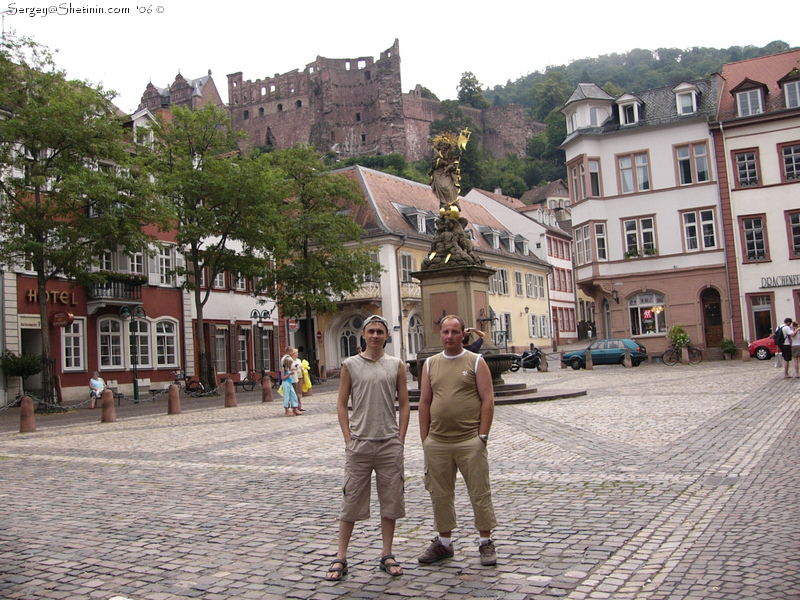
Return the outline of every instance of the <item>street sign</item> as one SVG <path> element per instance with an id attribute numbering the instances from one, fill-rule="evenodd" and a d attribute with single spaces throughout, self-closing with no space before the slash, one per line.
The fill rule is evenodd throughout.
<path id="1" fill-rule="evenodd" d="M 291 331 L 297 331 L 299 327 L 298 320 L 295 318 L 292 318 L 288 319 L 288 329 Z"/>

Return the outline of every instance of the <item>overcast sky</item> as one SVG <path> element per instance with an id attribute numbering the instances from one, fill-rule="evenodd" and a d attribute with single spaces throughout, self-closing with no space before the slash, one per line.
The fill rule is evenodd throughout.
<path id="1" fill-rule="evenodd" d="M 419 83 L 430 89 L 442 100 L 456 98 L 456 87 L 464 71 L 472 71 L 485 88 L 503 84 L 532 72 L 578 59 L 641 48 L 709 46 L 723 49 L 733 45 L 764 45 L 778 38 L 793 46 L 800 44 L 797 22 L 775 4 L 773 10 L 745 10 L 754 5 L 735 0 L 723 10 L 714 2 L 677 3 L 605 4 L 587 0 L 540 2 L 500 0 L 481 2 L 436 2 L 416 0 L 373 2 L 296 1 L 245 3 L 172 0 L 137 5 L 134 0 L 67 1 L 23 0 L 12 2 L 0 1 L 4 30 L 33 37 L 37 42 L 58 51 L 55 63 L 70 75 L 118 91 L 117 105 L 127 112 L 134 111 L 148 82 L 167 87 L 179 71 L 188 79 L 204 76 L 210 68 L 223 100 L 227 101 L 227 74 L 241 71 L 247 81 L 303 68 L 318 56 L 333 58 L 377 57 L 399 38 L 403 92 Z M 129 9 L 128 14 L 84 14 L 78 9 Z"/>

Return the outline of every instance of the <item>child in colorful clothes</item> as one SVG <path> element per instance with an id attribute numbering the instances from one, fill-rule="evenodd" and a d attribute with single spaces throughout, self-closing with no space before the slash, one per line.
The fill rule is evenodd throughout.
<path id="1" fill-rule="evenodd" d="M 282 388 L 284 400 L 285 416 L 296 416 L 301 414 L 298 408 L 298 400 L 293 381 L 293 359 L 290 352 L 286 354 L 281 361 L 282 379 Z"/>

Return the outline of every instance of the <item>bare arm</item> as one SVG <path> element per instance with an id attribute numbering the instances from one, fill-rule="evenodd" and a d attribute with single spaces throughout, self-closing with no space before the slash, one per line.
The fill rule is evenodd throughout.
<path id="1" fill-rule="evenodd" d="M 351 436 L 349 428 L 349 421 L 348 402 L 351 390 L 351 379 L 348 371 L 345 365 L 342 365 L 340 375 L 340 383 L 337 404 L 337 413 L 340 426 L 346 444 L 350 442 Z"/>
<path id="2" fill-rule="evenodd" d="M 476 384 L 481 403 L 481 416 L 479 430 L 479 434 L 488 435 L 492 425 L 494 409 L 494 399 L 491 372 L 485 360 L 481 356 L 478 360 L 476 375 Z"/>
<path id="3" fill-rule="evenodd" d="M 406 368 L 405 364 L 401 362 L 399 366 L 397 378 L 397 394 L 399 409 L 399 435 L 400 441 L 404 444 L 409 425 L 410 415 L 410 407 L 407 383 Z"/>
<path id="4" fill-rule="evenodd" d="M 427 361 L 421 365 L 420 382 L 421 391 L 418 409 L 419 416 L 420 434 L 423 443 L 428 436 L 431 420 L 430 411 L 432 399 L 432 390 L 430 381 L 427 370 Z"/>

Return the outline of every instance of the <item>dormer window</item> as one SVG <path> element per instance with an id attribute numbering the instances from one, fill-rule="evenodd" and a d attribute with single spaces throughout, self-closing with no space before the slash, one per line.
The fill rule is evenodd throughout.
<path id="1" fill-rule="evenodd" d="M 619 116 L 620 124 L 624 126 L 638 123 L 640 116 L 640 106 L 641 102 L 634 96 L 630 94 L 625 94 L 616 100 L 619 108 Z"/>
<path id="2" fill-rule="evenodd" d="M 501 240 L 505 249 L 512 253 L 515 253 L 515 248 L 514 237 L 507 233 L 501 234 Z"/>
<path id="3" fill-rule="evenodd" d="M 695 85 L 684 82 L 673 88 L 673 92 L 676 98 L 676 107 L 678 115 L 687 115 L 697 113 L 697 99 L 699 91 Z"/>
<path id="4" fill-rule="evenodd" d="M 784 84 L 783 88 L 786 108 L 796 108 L 800 107 L 800 81 L 792 81 Z"/>
<path id="5" fill-rule="evenodd" d="M 762 83 L 746 79 L 731 91 L 736 100 L 737 117 L 745 117 L 764 113 L 766 86 Z"/>
<path id="6" fill-rule="evenodd" d="M 419 233 L 433 235 L 435 232 L 435 223 L 436 217 L 432 212 L 422 210 L 418 208 L 399 204 L 395 204 L 395 208 L 402 214 L 413 229 Z"/>
<path id="7" fill-rule="evenodd" d="M 528 240 L 522 236 L 516 235 L 514 242 L 516 247 L 516 251 L 520 254 L 524 256 L 529 256 L 529 249 Z"/>

